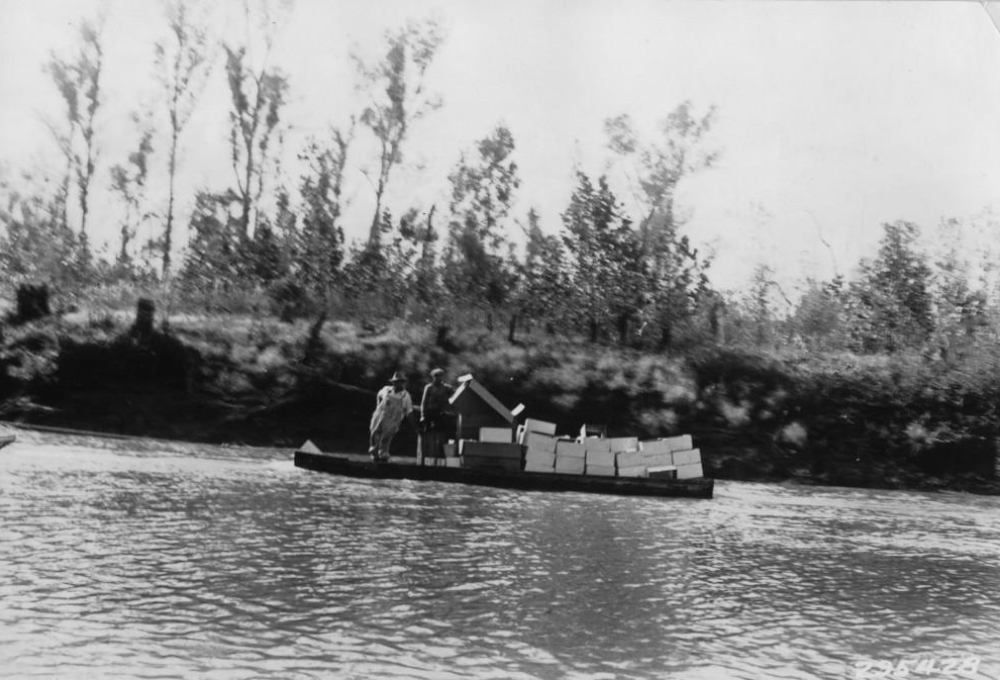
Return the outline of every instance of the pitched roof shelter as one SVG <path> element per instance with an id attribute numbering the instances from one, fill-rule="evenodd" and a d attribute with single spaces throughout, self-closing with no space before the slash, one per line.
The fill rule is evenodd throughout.
<path id="1" fill-rule="evenodd" d="M 456 437 L 460 439 L 478 439 L 479 427 L 513 427 L 515 416 L 493 395 L 473 378 L 470 373 L 457 378 L 460 384 L 449 400 L 458 417 Z"/>

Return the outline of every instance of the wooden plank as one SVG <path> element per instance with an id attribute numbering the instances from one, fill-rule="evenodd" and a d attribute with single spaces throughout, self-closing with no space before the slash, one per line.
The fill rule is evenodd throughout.
<path id="1" fill-rule="evenodd" d="M 523 455 L 523 448 L 520 444 L 470 441 L 465 441 L 462 448 L 462 456 L 467 457 L 471 456 L 510 459 L 514 459 L 520 461 Z"/>
<path id="2" fill-rule="evenodd" d="M 473 395 L 488 406 L 507 423 L 512 423 L 514 419 L 512 413 L 487 390 L 474 380 L 468 380 L 461 385 L 448 401 L 460 412 L 466 409 L 471 409 L 474 402 Z"/>

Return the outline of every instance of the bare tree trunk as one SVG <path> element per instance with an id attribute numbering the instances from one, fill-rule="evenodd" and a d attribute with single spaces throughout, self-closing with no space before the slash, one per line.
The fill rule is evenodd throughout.
<path id="1" fill-rule="evenodd" d="M 511 313 L 510 320 L 508 326 L 508 342 L 512 344 L 516 344 L 516 334 L 519 318 L 519 313 L 515 311 Z"/>
<path id="2" fill-rule="evenodd" d="M 376 250 L 379 248 L 381 237 L 381 221 L 382 201 L 385 185 L 380 179 L 379 185 L 376 191 L 376 205 L 371 226 L 368 245 L 370 249 Z"/>
<path id="3" fill-rule="evenodd" d="M 661 332 L 658 349 L 662 351 L 670 348 L 673 343 L 673 329 L 671 320 L 665 316 L 661 321 Z"/>
<path id="4" fill-rule="evenodd" d="M 172 232 L 174 213 L 176 167 L 176 153 L 178 141 L 178 130 L 175 123 L 172 119 L 172 127 L 171 144 L 168 168 L 169 174 L 168 203 L 166 221 L 164 232 L 162 265 L 162 274 L 165 281 L 168 277 L 171 264 Z M 170 116 L 175 120 L 175 115 Z"/>

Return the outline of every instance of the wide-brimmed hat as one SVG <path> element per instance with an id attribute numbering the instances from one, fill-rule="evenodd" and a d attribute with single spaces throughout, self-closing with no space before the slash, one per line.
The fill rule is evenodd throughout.
<path id="1" fill-rule="evenodd" d="M 430 375 L 433 377 L 440 376 L 438 375 L 442 375 L 446 372 L 443 369 L 439 368 L 435 368 L 430 371 Z"/>
<path id="2" fill-rule="evenodd" d="M 402 374 L 397 371 L 392 376 L 389 380 L 388 383 L 406 382 L 407 380 Z"/>

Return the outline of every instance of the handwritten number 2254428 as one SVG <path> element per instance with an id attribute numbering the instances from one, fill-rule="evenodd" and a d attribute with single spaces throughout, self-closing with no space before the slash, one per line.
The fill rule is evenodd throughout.
<path id="1" fill-rule="evenodd" d="M 960 675 L 969 676 L 975 675 L 980 664 L 980 658 L 976 656 L 964 657 L 926 658 L 915 660 L 901 660 L 897 662 L 886 660 L 869 660 L 857 662 L 854 667 L 854 678 L 898 678 L 911 676 L 956 676 Z"/>

